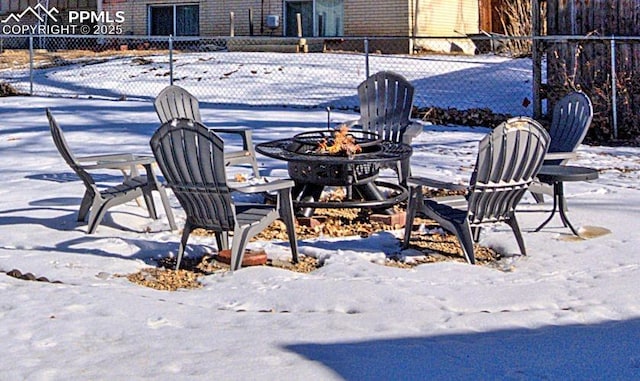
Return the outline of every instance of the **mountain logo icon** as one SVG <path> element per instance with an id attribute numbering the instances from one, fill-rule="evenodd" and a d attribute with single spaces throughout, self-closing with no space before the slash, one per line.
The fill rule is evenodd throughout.
<path id="1" fill-rule="evenodd" d="M 15 22 L 20 22 L 23 17 L 27 14 L 31 13 L 41 22 L 45 22 L 48 17 L 55 22 L 57 22 L 57 18 L 55 17 L 59 12 L 54 6 L 50 9 L 45 8 L 42 4 L 38 4 L 33 7 L 29 6 L 23 11 L 17 14 L 13 13 L 4 19 L 0 21 L 2 23 L 6 23 L 12 20 Z"/>

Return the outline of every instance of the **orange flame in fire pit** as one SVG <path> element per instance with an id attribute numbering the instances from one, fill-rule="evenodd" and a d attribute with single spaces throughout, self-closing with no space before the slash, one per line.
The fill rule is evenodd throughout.
<path id="1" fill-rule="evenodd" d="M 349 134 L 349 128 L 345 125 L 341 125 L 334 133 L 333 144 L 329 144 L 325 138 L 319 143 L 317 151 L 321 153 L 336 154 L 345 153 L 349 156 L 362 152 L 362 148 L 357 144 L 353 135 Z"/>

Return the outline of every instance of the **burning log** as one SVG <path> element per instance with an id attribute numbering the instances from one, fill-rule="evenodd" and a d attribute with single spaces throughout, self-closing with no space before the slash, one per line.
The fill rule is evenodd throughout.
<path id="1" fill-rule="evenodd" d="M 349 133 L 349 129 L 346 125 L 342 125 L 334 132 L 333 143 L 331 143 L 326 139 L 322 139 L 318 144 L 317 153 L 338 154 L 344 153 L 350 157 L 363 151 L 360 145 L 356 143 L 355 137 Z"/>

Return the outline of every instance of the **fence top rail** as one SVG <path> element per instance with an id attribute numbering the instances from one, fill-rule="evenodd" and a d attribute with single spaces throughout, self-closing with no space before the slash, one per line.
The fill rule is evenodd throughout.
<path id="1" fill-rule="evenodd" d="M 308 37 L 308 38 L 333 40 L 337 39 L 342 40 L 370 40 L 409 39 L 424 39 L 447 40 L 460 39 L 483 40 L 502 40 L 506 39 L 515 40 L 574 41 L 592 40 L 593 41 L 609 41 L 613 40 L 620 41 L 640 41 L 640 36 L 620 36 L 614 35 L 606 36 L 584 35 L 557 35 L 535 36 L 512 36 L 500 34 L 472 34 L 468 35 L 442 36 L 358 36 L 326 37 Z M 264 39 L 266 40 L 274 38 L 270 36 L 237 36 L 233 37 L 227 36 L 164 36 L 142 35 L 95 35 L 69 34 L 65 35 L 59 34 L 1 34 L 0 39 L 15 38 L 64 38 L 87 39 L 109 39 L 132 40 L 165 41 L 171 39 L 174 41 L 194 41 L 218 39 L 237 39 L 241 38 Z M 295 40 L 299 38 L 295 37 L 289 37 L 279 36 L 278 39 L 290 39 Z"/>

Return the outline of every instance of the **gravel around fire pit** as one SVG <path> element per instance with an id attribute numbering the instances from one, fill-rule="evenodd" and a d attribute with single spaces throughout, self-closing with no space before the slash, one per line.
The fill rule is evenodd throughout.
<path id="1" fill-rule="evenodd" d="M 146 268 L 134 274 L 124 275 L 132 282 L 155 289 L 173 291 L 180 289 L 200 288 L 202 286 L 198 279 L 204 275 L 229 271 L 229 266 L 216 260 L 213 255 L 205 255 L 199 258 L 184 257 L 179 271 L 175 271 L 175 257 L 165 257 L 158 261 L 159 268 Z M 316 209 L 314 217 L 320 222 L 312 227 L 296 223 L 296 233 L 299 239 L 310 239 L 322 237 L 336 237 L 359 236 L 364 238 L 381 231 L 399 230 L 399 226 L 392 226 L 369 220 L 369 211 L 358 209 Z M 395 256 L 387 258 L 384 265 L 401 268 L 412 268 L 420 264 L 450 261 L 465 262 L 462 250 L 455 236 L 442 231 L 434 221 L 416 218 L 412 230 L 424 229 L 428 231 L 440 231 L 432 234 L 412 234 L 409 248 L 420 252 L 424 255 L 412 257 Z M 312 257 L 300 255 L 298 263 L 269 259 L 264 266 L 276 267 L 303 273 L 309 273 L 320 267 L 321 263 Z M 287 240 L 286 228 L 283 222 L 278 220 L 253 239 L 258 241 Z M 495 250 L 475 244 L 476 264 L 481 265 L 495 266 L 502 257 Z M 202 229 L 196 229 L 191 234 L 214 237 L 213 233 Z M 428 197 L 445 195 L 442 191 L 432 191 L 427 193 Z M 404 206 L 395 206 L 398 212 L 404 212 Z M 453 194 L 449 191 L 446 195 Z"/>
<path id="2" fill-rule="evenodd" d="M 120 277 L 125 277 L 130 281 L 140 285 L 158 290 L 169 291 L 175 291 L 179 289 L 195 289 L 203 287 L 199 280 L 203 276 L 219 272 L 224 272 L 229 271 L 229 266 L 214 259 L 215 257 L 208 255 L 198 258 L 183 258 L 180 270 L 173 270 L 175 267 L 175 258 L 162 258 L 159 262 L 159 268 L 145 268 L 135 273 L 124 275 L 117 275 Z M 309 273 L 319 267 L 318 261 L 314 258 L 305 256 L 299 256 L 299 262 L 294 264 L 288 261 L 270 260 L 263 266 L 268 266 L 282 268 L 292 271 L 303 273 Z"/>

